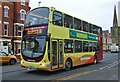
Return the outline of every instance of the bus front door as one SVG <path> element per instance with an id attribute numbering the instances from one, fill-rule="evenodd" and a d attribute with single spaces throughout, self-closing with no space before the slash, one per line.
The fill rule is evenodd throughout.
<path id="1" fill-rule="evenodd" d="M 60 40 L 53 40 L 52 43 L 52 70 L 54 70 L 58 69 L 63 68 L 63 42 Z"/>

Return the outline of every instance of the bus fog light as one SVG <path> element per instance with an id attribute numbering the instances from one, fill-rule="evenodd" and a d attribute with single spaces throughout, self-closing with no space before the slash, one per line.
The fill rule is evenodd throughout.
<path id="1" fill-rule="evenodd" d="M 22 62 L 21 60 L 21 64 L 24 64 L 23 60 Z"/>
<path id="2" fill-rule="evenodd" d="M 42 64 L 42 66 L 50 67 L 50 64 Z"/>
<path id="3" fill-rule="evenodd" d="M 47 67 L 50 67 L 50 64 L 46 64 Z"/>

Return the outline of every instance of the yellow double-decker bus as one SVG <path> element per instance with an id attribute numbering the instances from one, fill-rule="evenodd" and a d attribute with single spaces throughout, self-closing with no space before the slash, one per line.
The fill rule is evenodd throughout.
<path id="1" fill-rule="evenodd" d="M 62 69 L 69 70 L 73 67 L 75 66 L 92 63 L 96 63 L 101 60 L 103 59 L 102 46 L 102 28 L 98 26 L 87 22 L 83 20 L 69 15 L 55 9 L 56 8 L 50 7 L 39 7 L 32 10 L 27 14 L 24 26 L 24 28 L 22 40 L 21 62 L 21 66 L 27 68 L 39 69 L 42 70 L 53 71 Z"/>

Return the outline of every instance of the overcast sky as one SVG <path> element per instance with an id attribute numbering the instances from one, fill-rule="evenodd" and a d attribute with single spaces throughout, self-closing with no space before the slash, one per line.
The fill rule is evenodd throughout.
<path id="1" fill-rule="evenodd" d="M 98 25 L 102 27 L 104 31 L 105 30 L 108 30 L 106 29 L 110 30 L 110 28 L 113 24 L 113 17 L 114 5 L 117 5 L 118 6 L 118 3 L 120 0 L 30 0 L 30 6 L 32 9 L 38 7 L 38 2 L 41 1 L 40 7 L 41 6 L 52 6 L 56 8 L 56 9 L 64 12 L 71 15 L 86 21 L 90 22 L 90 23 Z M 118 12 L 118 7 L 117 8 L 117 14 Z"/>

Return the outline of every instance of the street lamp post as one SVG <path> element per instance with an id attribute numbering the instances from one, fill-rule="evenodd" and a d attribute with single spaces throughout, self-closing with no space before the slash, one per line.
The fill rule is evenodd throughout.
<path id="1" fill-rule="evenodd" d="M 38 4 L 39 7 L 41 2 L 41 1 L 39 1 Z"/>

